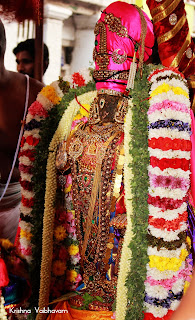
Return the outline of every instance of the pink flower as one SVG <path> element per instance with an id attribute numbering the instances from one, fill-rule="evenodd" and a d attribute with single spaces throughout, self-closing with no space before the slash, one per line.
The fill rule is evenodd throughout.
<path id="1" fill-rule="evenodd" d="M 43 108 L 42 104 L 37 101 L 36 101 L 30 106 L 29 111 L 29 113 L 33 116 L 37 115 L 45 118 L 48 116 L 48 112 Z"/>
<path id="2" fill-rule="evenodd" d="M 21 250 L 22 254 L 27 256 L 32 255 L 32 251 L 31 247 L 26 248 L 22 247 L 21 246 Z"/>
<path id="3" fill-rule="evenodd" d="M 75 280 L 76 283 L 79 283 L 82 279 L 81 275 L 79 274 L 78 274 Z"/>
<path id="4" fill-rule="evenodd" d="M 68 233 L 74 233 L 76 230 L 76 228 L 70 224 L 67 223 L 66 225 L 66 229 Z"/>
<path id="5" fill-rule="evenodd" d="M 185 113 L 189 113 L 188 107 L 186 105 L 179 102 L 172 101 L 166 100 L 162 101 L 164 102 L 156 103 L 149 107 L 148 114 L 151 114 L 157 110 L 160 111 L 161 109 L 165 109 L 165 110 L 170 108 L 171 109 L 178 111 L 185 112 Z"/>
<path id="6" fill-rule="evenodd" d="M 73 219 L 73 215 L 71 211 L 67 211 L 65 214 L 66 217 L 66 221 L 71 222 Z"/>
<path id="7" fill-rule="evenodd" d="M 71 186 L 72 184 L 72 178 L 70 174 L 68 174 L 66 178 L 66 181 L 65 188 L 68 188 L 70 184 Z"/>

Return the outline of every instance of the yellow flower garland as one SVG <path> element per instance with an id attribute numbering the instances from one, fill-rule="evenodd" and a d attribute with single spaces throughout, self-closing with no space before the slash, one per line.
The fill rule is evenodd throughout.
<path id="1" fill-rule="evenodd" d="M 149 256 L 149 264 L 150 268 L 156 268 L 160 271 L 170 270 L 174 271 L 178 271 L 180 268 L 183 261 L 185 261 L 185 260 L 188 255 L 188 251 L 182 248 L 181 253 L 179 258 L 174 258 L 176 257 L 170 258 L 166 257 L 158 256 L 153 255 Z"/>
<path id="2" fill-rule="evenodd" d="M 174 87 L 168 84 L 164 83 L 163 84 L 159 86 L 151 92 L 151 97 L 153 97 L 159 94 L 163 93 L 167 93 L 169 91 L 173 91 L 174 93 L 175 94 L 179 95 L 183 95 L 188 98 L 188 93 L 185 91 L 180 87 Z"/>

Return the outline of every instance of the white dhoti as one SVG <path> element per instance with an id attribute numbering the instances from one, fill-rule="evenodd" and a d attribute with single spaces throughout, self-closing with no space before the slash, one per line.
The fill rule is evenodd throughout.
<path id="1" fill-rule="evenodd" d="M 0 203 L 0 238 L 4 238 L 8 239 L 13 243 L 14 243 L 16 235 L 19 222 L 20 214 L 21 191 L 20 183 L 18 182 L 13 182 L 15 183 L 10 183 L 6 192 L 3 198 Z M 0 196 L 5 188 L 5 184 L 0 184 Z"/>

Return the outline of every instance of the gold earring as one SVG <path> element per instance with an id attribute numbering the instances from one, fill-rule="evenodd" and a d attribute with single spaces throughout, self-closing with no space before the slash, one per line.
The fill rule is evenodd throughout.
<path id="1" fill-rule="evenodd" d="M 124 97 L 120 99 L 119 99 L 117 107 L 117 110 L 115 114 L 114 119 L 117 123 L 124 123 L 124 120 L 126 113 L 128 105 L 128 99 Z"/>
<path id="2" fill-rule="evenodd" d="M 89 122 L 91 124 L 95 124 L 99 122 L 100 122 L 100 118 L 99 109 L 98 99 L 96 98 L 95 98 L 92 104 L 90 109 Z"/>

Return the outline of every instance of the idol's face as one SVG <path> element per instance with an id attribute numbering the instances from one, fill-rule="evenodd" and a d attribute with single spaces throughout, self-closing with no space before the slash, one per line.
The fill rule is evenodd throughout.
<path id="1" fill-rule="evenodd" d="M 119 96 L 110 95 L 106 94 L 99 94 L 98 97 L 99 113 L 100 117 L 100 121 L 103 123 L 110 122 L 114 122 L 114 119 L 115 113 L 117 109 L 118 102 L 120 98 Z"/>

